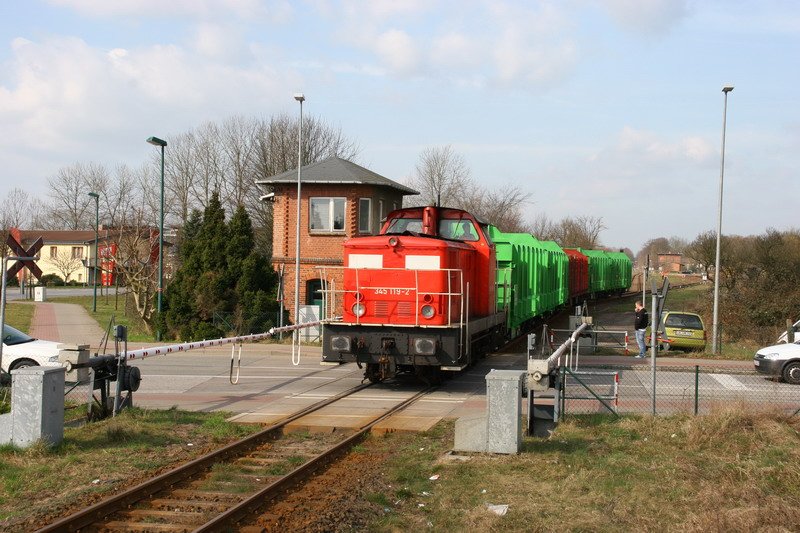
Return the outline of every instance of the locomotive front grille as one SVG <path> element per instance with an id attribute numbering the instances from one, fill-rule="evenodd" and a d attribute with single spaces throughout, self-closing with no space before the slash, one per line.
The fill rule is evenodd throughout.
<path id="1" fill-rule="evenodd" d="M 397 307 L 397 313 L 399 317 L 409 317 L 413 316 L 413 306 L 411 302 L 398 302 Z"/>
<path id="2" fill-rule="evenodd" d="M 379 301 L 375 303 L 374 315 L 377 316 L 388 317 L 389 313 L 388 308 L 388 301 Z"/>

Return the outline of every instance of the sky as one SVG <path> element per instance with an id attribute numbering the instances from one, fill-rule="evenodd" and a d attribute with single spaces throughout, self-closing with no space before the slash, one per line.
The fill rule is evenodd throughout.
<path id="1" fill-rule="evenodd" d="M 677 236 L 689 240 L 717 227 L 725 85 L 736 86 L 728 95 L 724 179 L 723 233 L 745 235 L 798 227 L 796 212 L 800 139 L 800 3 L 793 0 L 597 0 L 525 1 L 339 0 L 2 0 L 0 10 L 0 199 L 17 186 L 33 196 L 47 196 L 47 182 L 62 168 L 82 161 L 137 166 L 153 159 L 147 137 L 171 138 L 210 121 L 222 121 L 232 116 L 265 117 L 280 113 L 300 113 L 293 93 L 305 93 L 304 110 L 338 128 L 361 147 L 355 162 L 402 184 L 412 176 L 423 149 L 448 145 L 464 158 L 474 180 L 487 188 L 511 183 L 532 194 L 524 209 L 528 221 L 540 215 L 556 221 L 567 216 L 603 217 L 602 245 L 637 250 L 650 238 Z"/>

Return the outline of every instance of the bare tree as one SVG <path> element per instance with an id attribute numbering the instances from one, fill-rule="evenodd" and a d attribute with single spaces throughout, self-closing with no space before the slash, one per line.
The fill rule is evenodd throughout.
<path id="1" fill-rule="evenodd" d="M 599 235 L 606 227 L 603 223 L 602 217 L 597 217 L 585 215 L 574 218 L 572 217 L 566 217 L 560 222 L 556 241 L 563 247 L 579 247 L 589 249 L 595 249 L 600 247 Z"/>
<path id="2" fill-rule="evenodd" d="M 170 161 L 165 166 L 165 193 L 169 198 L 169 211 L 174 215 L 176 224 L 182 226 L 186 223 L 194 205 L 194 199 L 192 191 L 193 180 L 198 173 L 198 164 L 194 150 L 196 143 L 193 132 L 188 132 L 172 137 L 166 150 Z M 160 164 L 159 160 L 156 164 Z"/>
<path id="3" fill-rule="evenodd" d="M 416 166 L 416 172 L 408 184 L 420 192 L 418 200 L 425 204 L 433 204 L 450 207 L 459 207 L 465 193 L 474 188 L 470 175 L 470 172 L 463 157 L 453 151 L 451 146 L 427 148 L 421 154 Z"/>
<path id="4" fill-rule="evenodd" d="M 555 240 L 558 238 L 559 230 L 559 225 L 551 220 L 545 214 L 539 213 L 533 220 L 526 229 L 526 233 L 527 231 L 540 240 Z"/>
<path id="5" fill-rule="evenodd" d="M 248 121 L 241 117 L 232 117 L 223 123 L 219 130 L 221 148 L 225 171 L 225 191 L 220 195 L 228 200 L 227 205 L 232 213 L 239 206 L 245 206 L 248 197 L 255 195 L 255 172 L 256 136 L 258 125 L 255 121 Z"/>
<path id="6" fill-rule="evenodd" d="M 0 243 L 0 254 L 4 258 L 8 250 L 5 244 L 7 240 L 11 228 L 23 228 L 28 225 L 30 218 L 30 203 L 28 193 L 18 188 L 14 188 L 9 193 L 0 206 L 0 238 L 2 238 L 2 243 Z"/>
<path id="7" fill-rule="evenodd" d="M 206 207 L 213 193 L 218 192 L 222 193 L 224 171 L 222 158 L 218 147 L 220 140 L 219 126 L 210 122 L 204 124 L 194 132 L 194 155 L 197 164 L 195 178 L 192 185 L 195 198 L 202 208 Z M 223 202 L 227 199 L 221 196 Z"/>
<path id="8" fill-rule="evenodd" d="M 63 229 L 72 230 L 85 229 L 92 225 L 94 217 L 91 216 L 90 199 L 86 194 L 91 191 L 101 194 L 105 192 L 109 178 L 107 169 L 101 165 L 93 163 L 76 163 L 71 166 L 61 168 L 55 177 L 48 180 L 50 190 L 49 195 L 53 203 L 53 207 L 51 215 L 56 225 Z"/>
<path id="9" fill-rule="evenodd" d="M 685 251 L 688 256 L 698 262 L 704 270 L 707 278 L 711 280 L 711 269 L 716 261 L 716 232 L 709 230 L 698 235 L 687 248 Z M 726 244 L 724 240 L 720 244 Z"/>
<path id="10" fill-rule="evenodd" d="M 135 309 L 138 315 L 143 321 L 147 328 L 151 333 L 155 309 L 154 304 L 154 298 L 157 286 L 157 264 L 154 258 L 157 247 L 157 233 L 148 222 L 150 218 L 146 213 L 148 207 L 143 202 L 129 210 L 126 214 L 117 239 L 116 267 L 125 281 L 128 293 L 132 296 Z"/>
<path id="11" fill-rule="evenodd" d="M 522 191 L 518 186 L 507 185 L 501 188 L 493 190 L 480 187 L 474 187 L 457 202 L 458 206 L 506 232 L 524 232 L 527 228 L 524 222 L 523 205 L 527 203 L 532 194 Z"/>
<path id="12" fill-rule="evenodd" d="M 50 261 L 61 275 L 65 283 L 69 281 L 72 274 L 82 267 L 83 265 L 81 258 L 74 256 L 71 251 L 63 250 L 59 250 L 56 255 L 50 257 Z"/>

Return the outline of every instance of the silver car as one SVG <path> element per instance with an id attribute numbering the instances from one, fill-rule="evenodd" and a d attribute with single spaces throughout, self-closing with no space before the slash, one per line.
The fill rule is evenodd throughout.
<path id="1" fill-rule="evenodd" d="M 760 373 L 782 378 L 785 382 L 795 384 L 800 384 L 800 339 L 792 343 L 787 343 L 779 344 L 763 348 L 757 351 L 754 357 L 754 361 L 755 369 Z"/>

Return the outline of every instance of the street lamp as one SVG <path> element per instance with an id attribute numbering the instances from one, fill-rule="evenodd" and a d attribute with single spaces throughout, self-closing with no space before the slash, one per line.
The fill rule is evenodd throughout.
<path id="1" fill-rule="evenodd" d="M 99 209 L 99 194 L 94 192 L 89 192 L 88 196 L 94 198 L 96 206 L 95 240 L 95 254 L 93 278 L 93 306 L 92 311 L 96 313 L 97 293 L 97 284 L 98 262 L 98 245 Z"/>
<path id="2" fill-rule="evenodd" d="M 295 279 L 294 316 L 294 323 L 296 326 L 299 322 L 300 259 L 300 242 L 301 208 L 301 178 L 302 156 L 302 138 L 303 116 L 303 103 L 305 98 L 303 93 L 294 93 L 294 99 L 300 103 L 300 117 L 298 133 L 298 157 L 297 180 L 297 207 L 296 238 Z M 293 364 L 299 364 L 299 343 L 300 339 L 299 330 L 295 329 L 295 338 L 293 339 L 292 360 Z M 294 340 L 296 340 L 298 356 L 295 356 L 295 344 Z"/>
<path id="3" fill-rule="evenodd" d="M 147 142 L 152 145 L 161 147 L 161 170 L 160 193 L 160 211 L 159 234 L 159 252 L 158 275 L 157 304 L 157 311 L 159 315 L 159 323 L 156 335 L 156 340 L 161 342 L 161 319 L 160 315 L 162 310 L 163 276 L 163 254 L 164 210 L 164 152 L 167 142 L 157 137 L 148 137 Z"/>
<path id="4" fill-rule="evenodd" d="M 723 196 L 723 185 L 725 153 L 726 127 L 727 101 L 728 95 L 735 87 L 731 85 L 725 85 L 722 90 L 724 94 L 724 104 L 722 130 L 721 165 L 719 185 L 718 212 L 718 220 L 716 240 L 715 276 L 714 285 L 713 318 L 712 341 L 712 353 L 717 354 L 719 350 L 718 341 L 719 317 L 718 319 L 719 297 L 720 257 L 721 243 L 722 214 Z"/>

